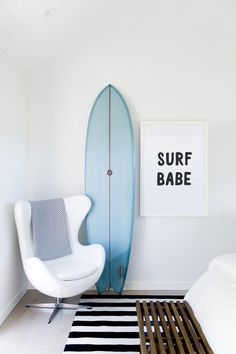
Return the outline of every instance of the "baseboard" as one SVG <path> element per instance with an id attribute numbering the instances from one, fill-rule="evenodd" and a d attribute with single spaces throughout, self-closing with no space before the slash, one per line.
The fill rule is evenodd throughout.
<path id="1" fill-rule="evenodd" d="M 192 287 L 193 283 L 188 281 L 184 282 L 139 282 L 127 281 L 125 285 L 125 290 L 146 290 L 144 291 L 151 290 L 157 290 L 155 291 L 162 290 L 170 290 L 172 291 L 177 290 L 181 290 L 186 291 L 190 289 Z"/>
<path id="2" fill-rule="evenodd" d="M 145 291 L 149 291 L 147 290 L 156 291 L 160 291 L 158 290 L 165 291 L 186 291 L 190 289 L 194 283 L 189 281 L 183 282 L 145 282 L 127 281 L 125 284 L 124 290 L 135 290 L 140 291 L 138 290 Z M 35 289 L 29 282 L 29 286 L 28 289 Z M 90 289 L 91 290 L 95 290 L 97 286 L 93 285 Z"/>
<path id="3" fill-rule="evenodd" d="M 14 308 L 24 295 L 27 292 L 28 288 L 28 287 L 26 283 L 19 291 L 16 295 L 5 308 L 0 314 L 0 325 L 2 324 L 9 315 Z"/>
<path id="4" fill-rule="evenodd" d="M 172 291 L 170 292 L 180 291 L 184 293 L 190 289 L 194 283 L 194 282 L 189 281 L 181 282 L 148 282 L 150 281 L 145 282 L 127 281 L 124 286 L 124 290 L 128 290 L 135 291 L 135 290 L 140 291 L 162 291 L 162 293 L 165 291 Z M 94 286 L 89 289 L 91 290 L 96 290 L 96 286 Z"/>

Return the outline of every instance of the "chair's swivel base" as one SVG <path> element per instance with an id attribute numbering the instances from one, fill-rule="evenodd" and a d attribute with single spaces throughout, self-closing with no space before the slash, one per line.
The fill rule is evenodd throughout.
<path id="1" fill-rule="evenodd" d="M 57 298 L 55 303 L 43 303 L 27 304 L 26 307 L 32 308 L 36 308 L 53 309 L 53 311 L 49 318 L 48 323 L 49 325 L 59 310 L 63 309 L 70 310 L 76 310 L 80 308 L 84 308 L 90 310 L 93 308 L 89 306 L 78 305 L 74 304 L 68 304 L 63 302 L 63 299 L 59 299 Z"/>

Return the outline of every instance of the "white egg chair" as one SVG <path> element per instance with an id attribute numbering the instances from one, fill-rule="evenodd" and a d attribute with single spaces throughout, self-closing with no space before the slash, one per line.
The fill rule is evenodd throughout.
<path id="1" fill-rule="evenodd" d="M 25 200 L 21 200 L 16 202 L 14 211 L 19 241 L 20 249 L 24 270 L 29 281 L 39 291 L 49 296 L 56 298 L 55 303 L 26 305 L 30 307 L 51 308 L 53 311 L 48 321 L 49 324 L 59 309 L 73 309 L 78 308 L 78 305 L 66 304 L 63 299 L 75 296 L 82 293 L 92 287 L 101 276 L 105 262 L 105 250 L 101 245 L 97 244 L 86 246 L 82 245 L 78 239 L 78 233 L 81 225 L 91 207 L 91 201 L 86 195 L 77 195 L 68 198 L 64 198 L 65 209 L 68 226 L 70 233 L 71 254 L 52 260 L 44 261 L 35 256 L 34 250 L 32 226 L 31 203 Z"/>

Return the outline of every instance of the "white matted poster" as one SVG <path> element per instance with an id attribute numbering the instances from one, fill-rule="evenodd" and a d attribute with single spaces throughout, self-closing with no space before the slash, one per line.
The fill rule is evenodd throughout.
<path id="1" fill-rule="evenodd" d="M 207 142 L 208 126 L 207 122 L 199 121 L 143 121 L 141 124 L 140 136 L 141 140 L 140 145 L 140 216 L 207 216 Z"/>

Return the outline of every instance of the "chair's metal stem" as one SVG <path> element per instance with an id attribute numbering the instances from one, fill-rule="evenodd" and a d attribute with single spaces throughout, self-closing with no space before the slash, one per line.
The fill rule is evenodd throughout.
<path id="1" fill-rule="evenodd" d="M 54 318 L 60 307 L 60 299 L 56 299 L 56 301 L 54 309 L 50 317 L 49 316 L 48 324 L 50 324 L 53 318 Z"/>
<path id="2" fill-rule="evenodd" d="M 59 310 L 63 309 L 68 310 L 76 310 L 80 308 L 83 309 L 90 310 L 93 308 L 90 306 L 80 305 L 64 303 L 64 299 L 58 298 L 57 297 L 55 303 L 43 303 L 27 304 L 26 307 L 32 308 L 36 308 L 53 309 L 53 311 L 49 318 L 48 323 L 49 325 Z"/>

